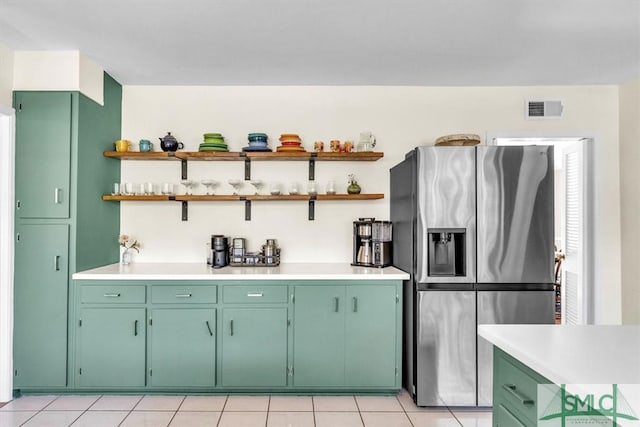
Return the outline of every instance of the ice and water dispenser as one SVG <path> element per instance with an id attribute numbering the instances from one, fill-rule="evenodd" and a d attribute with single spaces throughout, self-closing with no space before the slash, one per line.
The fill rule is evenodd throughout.
<path id="1" fill-rule="evenodd" d="M 466 230 L 463 228 L 432 228 L 428 230 L 428 251 L 429 255 L 428 272 L 428 276 L 465 276 L 465 240 Z"/>

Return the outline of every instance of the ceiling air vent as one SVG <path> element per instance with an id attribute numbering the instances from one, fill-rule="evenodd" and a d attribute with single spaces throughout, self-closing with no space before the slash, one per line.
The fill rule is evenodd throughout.
<path id="1" fill-rule="evenodd" d="M 534 101 L 528 100 L 525 107 L 526 115 L 526 119 L 536 119 L 559 118 L 562 116 L 563 108 L 562 102 L 557 100 L 553 101 Z"/>

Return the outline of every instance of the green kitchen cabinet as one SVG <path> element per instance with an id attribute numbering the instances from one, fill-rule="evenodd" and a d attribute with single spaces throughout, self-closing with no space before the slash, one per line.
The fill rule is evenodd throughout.
<path id="1" fill-rule="evenodd" d="M 398 316 L 397 286 L 379 284 L 367 285 L 354 283 L 342 285 L 300 285 L 295 287 L 294 344 L 294 385 L 301 387 L 356 387 L 390 388 L 399 387 Z"/>
<path id="2" fill-rule="evenodd" d="M 345 289 L 344 285 L 299 285 L 295 287 L 294 320 L 294 385 L 305 387 L 326 387 L 343 385 L 345 380 Z"/>
<path id="3" fill-rule="evenodd" d="M 538 413 L 537 407 L 538 391 L 538 386 L 545 383 L 552 394 L 558 387 L 550 381 L 500 349 L 494 346 L 493 393 L 493 427 L 511 427 L 518 426 L 533 427 L 537 425 Z"/>
<path id="4" fill-rule="evenodd" d="M 120 220 L 118 207 L 103 203 L 97 195 L 119 180 L 119 168 L 101 155 L 120 137 L 122 87 L 105 72 L 104 77 L 104 104 L 99 104 L 78 91 L 15 91 L 13 100 L 16 112 L 15 199 L 15 229 L 22 241 L 15 240 L 15 334 L 14 362 L 16 366 L 14 386 L 21 391 L 57 390 L 73 384 L 73 343 L 67 338 L 74 325 L 69 323 L 72 318 L 74 291 L 69 285 L 73 273 L 118 261 L 119 252 L 117 240 Z M 54 259 L 52 254 L 41 260 L 42 251 L 47 247 L 60 256 Z M 48 272 L 53 262 L 61 269 L 52 275 Z M 40 235 L 30 237 L 30 231 L 39 226 Z M 31 244 L 33 237 L 39 239 L 40 244 Z M 40 343 L 25 346 L 30 340 Z M 54 230 L 65 230 L 63 238 L 58 232 Z M 55 288 L 56 298 L 50 297 Z M 28 292 L 28 299 L 22 291 Z"/>
<path id="5" fill-rule="evenodd" d="M 145 308 L 93 307 L 80 309 L 77 333 L 78 349 L 76 383 L 78 387 L 87 388 L 114 388 L 143 387 L 145 383 L 145 336 L 146 332 L 145 323 Z"/>
<path id="6" fill-rule="evenodd" d="M 16 228 L 16 235 L 14 304 L 14 386 L 18 388 L 25 387 L 45 387 L 50 388 L 65 387 L 67 383 L 66 361 L 67 357 L 67 299 L 69 226 L 65 224 L 24 224 Z"/>
<path id="7" fill-rule="evenodd" d="M 154 387 L 215 387 L 216 347 L 216 310 L 212 308 L 152 308 L 148 329 L 150 338 L 149 345 L 150 352 L 149 373 L 150 385 Z"/>
<path id="8" fill-rule="evenodd" d="M 345 384 L 354 386 L 393 387 L 396 382 L 397 369 L 396 354 L 396 316 L 397 310 L 396 287 L 392 285 L 364 285 L 352 286 L 346 285 L 345 357 Z"/>
<path id="9" fill-rule="evenodd" d="M 68 92 L 18 92 L 15 96 L 15 104 L 17 108 L 16 135 L 16 189 L 15 193 L 17 218 L 69 218 L 70 208 L 72 94 Z"/>
<path id="10" fill-rule="evenodd" d="M 265 307 L 255 306 L 244 308 L 223 308 L 221 329 L 222 337 L 221 367 L 221 385 L 225 387 L 283 387 L 287 385 L 287 307 Z"/>

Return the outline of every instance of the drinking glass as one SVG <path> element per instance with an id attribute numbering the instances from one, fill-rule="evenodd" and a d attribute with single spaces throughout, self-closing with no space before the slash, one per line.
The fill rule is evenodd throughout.
<path id="1" fill-rule="evenodd" d="M 329 180 L 326 187 L 326 194 L 336 194 L 336 186 L 335 181 L 331 180 Z"/>
<path id="2" fill-rule="evenodd" d="M 239 195 L 240 188 L 242 187 L 243 183 L 241 180 L 237 179 L 229 179 L 228 182 L 234 189 L 233 195 Z"/>

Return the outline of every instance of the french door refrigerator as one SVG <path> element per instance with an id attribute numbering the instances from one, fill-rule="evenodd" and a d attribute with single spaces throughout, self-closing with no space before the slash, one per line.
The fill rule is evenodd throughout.
<path id="1" fill-rule="evenodd" d="M 404 289 L 405 318 L 404 339 L 404 384 L 419 406 L 492 406 L 492 346 L 477 338 L 477 324 L 544 324 L 554 322 L 553 270 L 554 266 L 553 215 L 553 148 L 549 146 L 460 146 L 456 147 L 419 147 L 408 153 L 405 160 L 391 169 L 391 219 L 394 229 L 394 265 L 410 273 L 411 277 Z"/>

